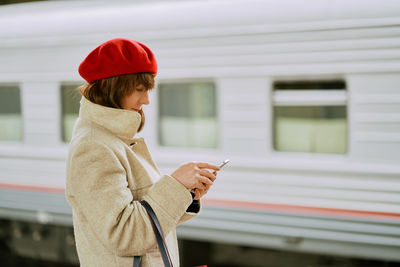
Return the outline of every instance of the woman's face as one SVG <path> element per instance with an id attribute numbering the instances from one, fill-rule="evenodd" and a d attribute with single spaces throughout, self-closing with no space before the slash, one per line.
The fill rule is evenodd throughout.
<path id="1" fill-rule="evenodd" d="M 130 95 L 125 97 L 121 100 L 121 104 L 122 108 L 128 110 L 132 110 L 138 112 L 141 110 L 143 105 L 147 105 L 150 103 L 149 98 L 148 91 L 143 85 L 139 85 L 134 92 Z"/>

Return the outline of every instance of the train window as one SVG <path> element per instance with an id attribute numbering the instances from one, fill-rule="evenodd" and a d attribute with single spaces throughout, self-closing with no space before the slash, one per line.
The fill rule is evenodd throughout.
<path id="1" fill-rule="evenodd" d="M 347 98 L 346 87 L 344 81 L 278 81 L 273 84 L 273 110 L 274 118 L 273 122 L 274 134 L 274 147 L 275 151 L 318 153 L 322 153 L 343 154 L 347 152 Z"/>
<path id="2" fill-rule="evenodd" d="M 204 82 L 198 82 L 196 83 L 169 83 L 159 84 L 159 142 L 161 146 L 184 147 L 190 147 L 213 148 L 217 147 L 217 140 L 218 133 L 216 111 L 216 91 L 214 83 Z"/>
<path id="3" fill-rule="evenodd" d="M 22 141 L 22 124 L 23 126 L 21 111 L 21 105 L 20 90 L 18 86 L 10 85 L 0 85 L 0 141 Z"/>
<path id="4" fill-rule="evenodd" d="M 61 116 L 62 140 L 65 142 L 69 142 L 71 139 L 73 126 L 78 116 L 81 96 L 76 89 L 80 84 L 65 84 L 61 86 L 61 100 L 62 112 Z"/>

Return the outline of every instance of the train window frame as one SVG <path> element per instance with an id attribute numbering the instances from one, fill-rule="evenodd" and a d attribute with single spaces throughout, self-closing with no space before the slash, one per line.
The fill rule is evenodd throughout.
<path id="1" fill-rule="evenodd" d="M 272 150 L 276 153 L 288 153 L 290 154 L 301 153 L 309 155 L 321 155 L 344 156 L 349 153 L 349 131 L 348 100 L 348 90 L 346 80 L 342 78 L 311 78 L 309 79 L 295 78 L 293 79 L 276 79 L 272 81 L 271 112 L 271 120 L 272 138 L 271 142 Z M 335 151 L 319 151 L 315 151 L 321 148 L 307 151 L 298 148 L 292 150 L 288 149 L 278 149 L 277 131 L 283 129 L 283 126 L 278 129 L 277 122 L 279 109 L 284 110 L 286 107 L 290 114 L 290 108 L 297 108 L 306 112 L 315 114 L 320 110 L 319 113 L 334 114 L 340 119 L 344 120 L 344 124 L 338 120 L 337 129 L 341 128 L 344 139 L 342 146 Z M 329 119 L 331 117 L 308 117 L 309 121 L 322 121 Z M 310 143 L 315 144 L 319 136 L 313 139 L 309 136 Z M 297 83 L 297 88 L 289 88 Z M 313 108 L 315 110 L 310 112 Z M 310 86 L 306 86 L 308 83 Z"/>
<path id="2" fill-rule="evenodd" d="M 155 125 L 155 140 L 157 147 L 161 150 L 167 150 L 182 151 L 182 152 L 190 150 L 191 151 L 215 151 L 220 149 L 220 123 L 218 105 L 218 83 L 214 79 L 202 78 L 193 79 L 187 78 L 182 79 L 162 79 L 157 81 L 156 86 L 156 91 L 155 100 L 156 104 Z M 212 85 L 214 98 L 214 109 L 215 131 L 215 145 L 207 147 L 205 146 L 181 146 L 163 145 L 161 140 L 162 136 L 161 123 L 162 118 L 161 117 L 161 100 L 162 96 L 161 90 L 163 85 L 172 85 L 177 84 L 181 85 L 188 84 L 202 84 L 200 83 L 210 84 Z"/>
<path id="3" fill-rule="evenodd" d="M 23 109 L 22 88 L 20 84 L 18 83 L 11 83 L 5 82 L 7 83 L 0 83 L 0 94 L 1 96 L 1 91 L 5 89 L 4 88 L 8 89 L 17 90 L 17 97 L 18 101 L 17 105 L 13 105 L 13 108 L 18 107 L 18 111 L 17 113 L 19 118 L 17 124 L 18 122 L 19 126 L 18 137 L 14 139 L 2 139 L 0 134 L 0 143 L 5 144 L 19 144 L 23 142 L 24 140 L 24 118 Z M 0 115 L 2 115 L 1 106 L 0 108 Z"/>
<path id="4" fill-rule="evenodd" d="M 76 120 L 79 114 L 79 110 L 81 95 L 77 90 L 77 87 L 81 86 L 83 83 L 78 81 L 74 82 L 75 81 L 69 81 L 67 82 L 61 82 L 59 86 L 60 115 L 59 119 L 60 135 L 60 139 L 63 144 L 67 144 L 70 142 L 72 131 L 73 125 Z M 75 94 L 76 96 L 77 104 L 78 108 L 76 113 L 76 117 L 73 121 L 74 121 L 72 124 L 72 118 L 70 123 L 66 123 L 64 116 L 65 109 L 64 96 L 64 91 L 66 88 L 74 90 L 71 94 Z M 67 125 L 66 124 L 70 125 L 71 131 L 67 137 L 66 129 L 65 129 Z M 74 96 L 70 97 L 73 98 Z"/>

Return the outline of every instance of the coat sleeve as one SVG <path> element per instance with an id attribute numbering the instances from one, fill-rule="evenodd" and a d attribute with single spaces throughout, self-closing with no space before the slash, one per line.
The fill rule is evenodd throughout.
<path id="1" fill-rule="evenodd" d="M 149 249 L 155 246 L 156 240 L 147 212 L 138 201 L 134 201 L 131 191 L 128 187 L 125 169 L 113 151 L 105 145 L 93 142 L 77 144 L 70 152 L 67 165 L 67 183 L 66 187 L 67 199 L 78 215 L 84 217 L 98 239 L 109 251 L 121 256 L 143 255 Z M 158 218 L 165 236 L 176 227 L 192 200 L 190 193 L 186 188 L 170 176 L 165 175 L 149 189 L 148 193 L 144 198 L 152 207 Z"/>
<path id="2" fill-rule="evenodd" d="M 186 211 L 180 219 L 179 218 L 178 225 L 195 217 L 200 213 L 201 207 L 201 202 L 200 200 L 192 200 L 192 203 L 190 205 Z M 192 192 L 192 199 L 193 199 L 194 195 Z"/>

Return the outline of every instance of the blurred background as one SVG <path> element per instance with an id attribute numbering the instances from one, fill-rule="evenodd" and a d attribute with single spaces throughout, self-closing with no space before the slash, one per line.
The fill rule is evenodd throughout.
<path id="1" fill-rule="evenodd" d="M 72 225 L 71 209 L 65 200 L 65 162 L 72 129 L 78 115 L 80 95 L 75 88 L 84 83 L 76 69 L 88 53 L 102 42 L 117 37 L 130 38 L 146 44 L 155 52 L 159 69 L 156 88 L 150 95 L 151 104 L 145 108 L 146 126 L 139 136 L 144 136 L 155 160 L 163 172 L 169 173 L 183 162 L 194 160 L 219 163 L 227 158 L 232 160 L 218 176 L 218 181 L 203 200 L 202 212 L 198 217 L 178 227 L 181 265 L 290 267 L 361 266 L 400 266 L 400 2 L 396 0 L 304 0 L 237 0 L 65 1 L 11 1 L 0 1 L 0 261 L 2 266 L 79 266 Z"/>

